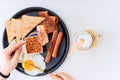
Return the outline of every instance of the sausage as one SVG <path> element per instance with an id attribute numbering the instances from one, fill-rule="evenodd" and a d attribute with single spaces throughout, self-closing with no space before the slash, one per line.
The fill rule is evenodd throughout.
<path id="1" fill-rule="evenodd" d="M 56 40 L 58 35 L 58 31 L 56 29 L 53 33 L 51 41 L 49 46 L 45 60 L 46 63 L 49 63 L 51 59 L 52 55 L 52 54 Z"/>
<path id="2" fill-rule="evenodd" d="M 52 55 L 52 57 L 57 57 L 58 51 L 60 46 L 61 40 L 62 42 L 63 32 L 59 32 L 58 35 L 55 45 Z"/>

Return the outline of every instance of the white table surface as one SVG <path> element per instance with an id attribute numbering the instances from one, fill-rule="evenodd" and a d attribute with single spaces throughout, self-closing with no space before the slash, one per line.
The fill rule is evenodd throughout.
<path id="1" fill-rule="evenodd" d="M 119 37 L 120 31 L 120 0 L 0 0 L 0 45 L 0 49 L 2 49 L 2 37 L 4 29 L 4 22 L 10 18 L 17 12 L 25 8 L 30 7 L 44 7 L 49 9 L 55 12 L 62 18 L 66 25 L 68 29 L 70 36 L 71 44 L 70 48 L 72 45 L 73 35 L 77 32 L 86 29 L 90 29 L 101 35 L 101 36 L 98 40 L 97 44 L 94 48 L 84 51 L 80 51 L 82 52 L 75 51 L 71 56 L 66 58 L 65 62 L 53 73 L 55 73 L 63 71 L 72 76 L 74 80 L 120 80 L 120 46 L 119 48 L 120 42 L 120 35 Z M 15 70 L 11 73 L 11 77 L 7 80 L 52 80 L 47 76 L 37 77 L 33 77 L 27 76 Z"/>

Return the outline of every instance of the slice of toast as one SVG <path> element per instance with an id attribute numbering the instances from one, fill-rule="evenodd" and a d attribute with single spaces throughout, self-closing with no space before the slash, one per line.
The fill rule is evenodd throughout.
<path id="1" fill-rule="evenodd" d="M 5 23 L 7 34 L 8 41 L 9 43 L 12 42 L 12 41 L 16 35 L 16 27 L 12 26 L 13 24 L 12 25 L 10 20 L 6 21 Z"/>
<path id="2" fill-rule="evenodd" d="M 23 24 L 23 30 L 22 28 L 23 32 L 23 38 L 34 28 L 39 24 L 45 19 L 44 17 L 40 17 L 32 16 L 24 15 L 22 16 Z"/>
<path id="3" fill-rule="evenodd" d="M 11 26 L 16 29 L 16 42 L 18 42 L 22 37 L 22 30 L 23 28 L 22 19 L 11 19 Z"/>

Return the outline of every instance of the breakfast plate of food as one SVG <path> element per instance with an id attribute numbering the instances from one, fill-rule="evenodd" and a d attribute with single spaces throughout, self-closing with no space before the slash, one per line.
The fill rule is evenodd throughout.
<path id="1" fill-rule="evenodd" d="M 19 40 L 23 40 L 27 42 L 22 46 L 22 51 L 20 56 L 18 65 L 17 65 L 16 69 L 22 73 L 31 76 L 42 76 L 54 71 L 60 67 L 66 58 L 68 53 L 69 47 L 69 36 L 67 28 L 63 21 L 57 14 L 50 10 L 45 8 L 39 7 L 31 7 L 22 10 L 18 12 L 12 17 L 6 21 L 5 22 L 5 28 L 3 36 L 3 48 L 6 48 L 8 45 L 17 43 Z"/>

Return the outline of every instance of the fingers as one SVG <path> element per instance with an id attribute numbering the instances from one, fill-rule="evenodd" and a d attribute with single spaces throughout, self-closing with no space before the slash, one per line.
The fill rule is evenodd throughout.
<path id="1" fill-rule="evenodd" d="M 73 80 L 71 77 L 66 74 L 62 72 L 60 73 L 59 73 L 55 75 L 50 73 L 49 75 L 52 79 L 53 80 Z"/>
<path id="2" fill-rule="evenodd" d="M 66 74 L 62 72 L 55 75 L 58 76 L 62 78 L 64 80 L 73 80 L 71 77 Z"/>
<path id="3" fill-rule="evenodd" d="M 20 54 L 22 50 L 22 47 L 21 47 L 16 50 L 14 55 L 12 59 L 13 62 L 18 62 Z"/>
<path id="4" fill-rule="evenodd" d="M 19 41 L 18 43 L 13 45 L 9 45 L 6 49 L 8 53 L 8 54 L 12 54 L 12 52 L 13 52 L 17 49 L 21 47 L 22 47 L 22 45 L 26 42 L 24 41 Z"/>
<path id="5" fill-rule="evenodd" d="M 52 80 L 63 80 L 53 74 L 49 73 L 51 74 L 47 74 L 51 77 Z"/>

